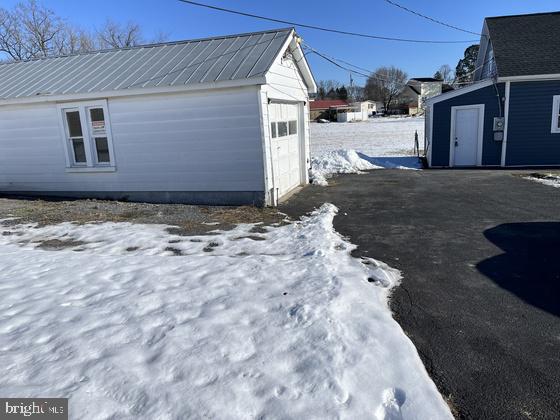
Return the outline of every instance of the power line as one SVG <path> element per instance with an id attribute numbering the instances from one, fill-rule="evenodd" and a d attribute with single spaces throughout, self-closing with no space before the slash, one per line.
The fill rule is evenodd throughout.
<path id="1" fill-rule="evenodd" d="M 460 28 L 458 27 L 441 21 L 412 10 L 395 2 L 391 0 L 386 0 L 384 1 L 396 7 L 415 15 L 433 22 L 440 25 L 453 29 L 463 32 L 480 36 L 482 35 L 479 33 Z"/>
<path id="2" fill-rule="evenodd" d="M 344 60 L 331 56 L 312 47 L 308 44 L 302 41 L 302 46 L 307 49 L 308 49 L 310 53 L 313 53 L 333 64 L 338 67 L 351 73 L 366 78 L 370 78 L 381 81 L 388 82 L 390 81 L 385 78 L 379 76 L 375 74 L 375 71 L 358 66 Z M 349 68 L 340 64 L 341 62 L 347 65 L 366 72 L 366 73 Z"/>
<path id="3" fill-rule="evenodd" d="M 346 31 L 335 29 L 300 23 L 253 14 L 206 4 L 188 0 L 177 0 L 179 1 L 188 4 L 201 7 L 228 13 L 264 20 L 279 23 L 326 32 L 328 32 L 365 38 L 391 41 L 417 43 L 440 44 L 452 44 L 477 42 L 477 40 L 446 41 L 432 40 L 424 40 L 389 37 L 360 33 Z"/>
<path id="4" fill-rule="evenodd" d="M 375 72 L 353 64 L 341 59 L 328 55 L 317 50 L 304 42 L 303 41 L 302 47 L 306 48 L 311 53 L 315 54 L 320 57 L 338 67 L 353 74 L 366 78 L 369 78 L 381 81 L 387 82 L 387 79 L 375 75 Z M 473 83 L 473 81 L 464 81 L 478 70 L 494 60 L 493 56 L 479 66 L 459 77 L 456 80 L 452 85 L 469 85 Z M 342 65 L 339 63 L 343 63 L 347 65 L 367 72 L 367 74 L 361 72 Z"/>
<path id="5" fill-rule="evenodd" d="M 305 47 L 315 54 L 334 65 L 344 70 L 349 72 L 366 78 L 371 77 L 367 74 L 363 73 L 359 71 L 353 70 L 338 63 L 335 59 L 328 56 L 307 45 L 304 45 Z"/>

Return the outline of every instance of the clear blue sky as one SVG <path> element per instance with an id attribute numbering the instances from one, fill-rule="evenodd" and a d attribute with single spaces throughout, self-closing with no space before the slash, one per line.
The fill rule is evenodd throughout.
<path id="1" fill-rule="evenodd" d="M 93 3 L 75 0 L 43 0 L 42 3 L 70 22 L 92 29 L 101 25 L 108 16 L 117 22 L 131 20 L 139 23 L 148 38 L 161 31 L 168 33 L 170 41 L 261 30 L 285 26 L 277 24 L 200 8 L 181 3 L 176 0 L 97 0 Z M 201 2 L 276 18 L 315 25 L 385 36 L 445 40 L 457 40 L 474 39 L 478 37 L 440 26 L 398 9 L 382 0 L 321 1 L 311 0 L 197 0 Z M 411 44 L 358 38 L 326 33 L 303 28 L 297 30 L 307 44 L 323 52 L 372 70 L 381 65 L 395 65 L 406 71 L 410 77 L 431 76 L 441 64 L 449 64 L 453 69 L 469 44 L 432 45 L 428 44 Z M 461 2 L 436 0 L 423 2 L 408 0 L 395 0 L 402 5 L 451 24 L 477 32 L 481 30 L 483 18 L 489 16 L 529 13 L 559 10 L 560 2 L 556 0 L 471 0 Z M 317 80 L 334 79 L 346 83 L 349 77 L 347 73 L 311 54 L 308 59 Z M 18 0 L 2 0 L 2 6 L 9 8 Z M 363 84 L 363 79 L 355 78 L 357 84 Z"/>

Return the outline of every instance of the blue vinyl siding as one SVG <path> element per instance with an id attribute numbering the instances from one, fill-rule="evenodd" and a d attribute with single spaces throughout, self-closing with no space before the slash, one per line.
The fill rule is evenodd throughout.
<path id="1" fill-rule="evenodd" d="M 432 157 L 431 166 L 449 166 L 450 140 L 451 118 L 451 107 L 458 106 L 484 104 L 485 106 L 482 161 L 482 165 L 492 166 L 501 164 L 501 154 L 502 142 L 494 141 L 493 122 L 493 118 L 500 116 L 500 104 L 502 108 L 502 117 L 503 115 L 503 100 L 505 93 L 505 86 L 503 82 L 498 85 L 499 99 L 497 94 L 496 89 L 493 85 L 469 92 L 434 104 L 432 147 Z"/>
<path id="2" fill-rule="evenodd" d="M 560 81 L 536 81 L 532 82 L 511 82 L 510 90 L 509 118 L 506 157 L 506 165 L 560 165 L 560 133 L 551 133 L 553 95 L 560 95 Z"/>

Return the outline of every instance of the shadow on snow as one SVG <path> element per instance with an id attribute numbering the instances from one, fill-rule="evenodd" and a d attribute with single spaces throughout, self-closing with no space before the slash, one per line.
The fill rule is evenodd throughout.
<path id="1" fill-rule="evenodd" d="M 421 169 L 422 167 L 419 157 L 413 156 L 381 157 L 371 157 L 360 152 L 358 152 L 358 156 L 362 159 L 367 161 L 374 165 L 389 169 L 393 168 L 398 169 Z"/>

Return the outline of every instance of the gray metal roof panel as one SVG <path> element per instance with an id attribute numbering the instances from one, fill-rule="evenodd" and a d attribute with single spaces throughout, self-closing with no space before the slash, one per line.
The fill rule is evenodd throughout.
<path id="1" fill-rule="evenodd" d="M 0 99 L 33 97 L 46 94 L 57 95 L 112 91 L 160 86 L 178 86 L 220 81 L 246 79 L 263 75 L 270 67 L 292 29 L 275 30 L 195 40 L 166 43 L 111 50 L 101 51 L 12 63 L 0 64 Z"/>

